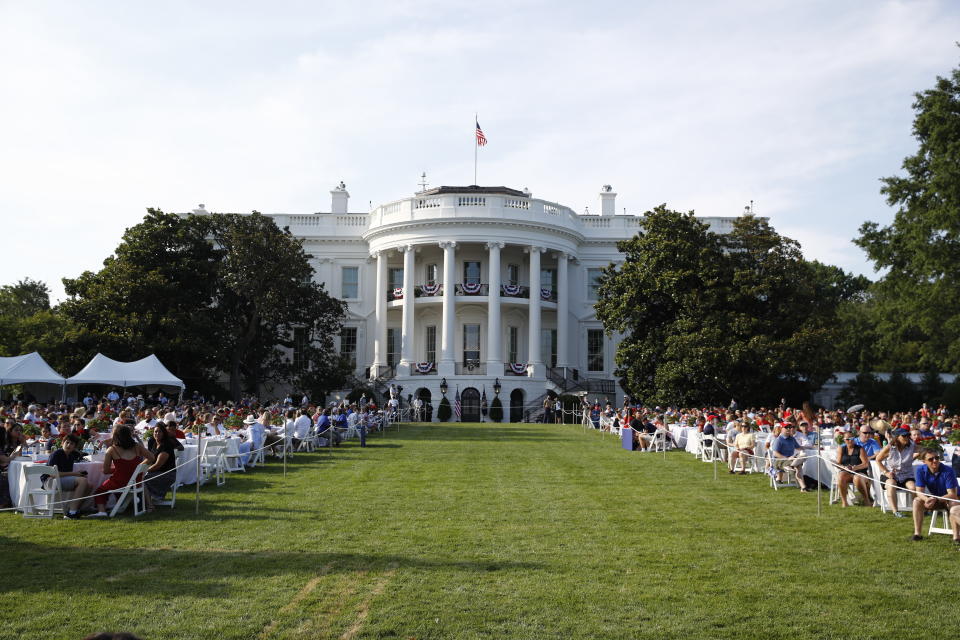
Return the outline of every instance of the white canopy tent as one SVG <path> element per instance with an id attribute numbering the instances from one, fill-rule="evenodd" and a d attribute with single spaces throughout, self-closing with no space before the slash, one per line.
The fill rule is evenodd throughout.
<path id="1" fill-rule="evenodd" d="M 154 354 L 133 362 L 123 362 L 117 361 L 98 353 L 83 369 L 74 376 L 66 380 L 66 384 L 70 385 L 87 384 L 102 384 L 126 387 L 151 385 L 160 386 L 177 387 L 182 391 L 185 385 L 181 380 L 168 371 Z"/>
<path id="2" fill-rule="evenodd" d="M 61 392 L 55 395 L 61 395 L 65 379 L 54 371 L 36 351 L 31 353 L 12 357 L 0 357 L 0 395 L 5 385 L 38 383 L 57 385 L 61 388 Z"/>

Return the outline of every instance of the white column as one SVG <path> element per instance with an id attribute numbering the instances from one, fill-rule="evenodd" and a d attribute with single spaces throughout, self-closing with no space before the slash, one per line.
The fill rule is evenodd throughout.
<path id="1" fill-rule="evenodd" d="M 500 252 L 505 244 L 501 242 L 491 242 L 486 245 L 489 251 L 488 266 L 489 270 L 488 283 L 488 313 L 486 375 L 499 376 L 503 374 L 503 367 L 501 337 L 501 302 L 500 298 L 501 280 L 501 267 Z"/>
<path id="2" fill-rule="evenodd" d="M 386 312 L 387 259 L 386 252 L 382 250 L 374 253 L 377 261 L 377 269 L 375 299 L 375 322 L 374 347 L 374 360 L 371 375 L 375 377 L 379 373 L 379 369 L 386 366 L 387 329 Z"/>
<path id="3" fill-rule="evenodd" d="M 570 367 L 569 352 L 569 301 L 568 266 L 569 256 L 565 253 L 557 252 L 557 271 L 558 275 L 557 290 L 557 367 Z"/>
<path id="4" fill-rule="evenodd" d="M 414 303 L 415 298 L 414 289 L 415 249 L 413 245 L 406 245 L 404 249 L 403 296 L 402 311 L 401 359 L 398 365 L 398 375 L 410 375 L 413 358 L 413 351 L 414 335 L 413 331 Z"/>
<path id="5" fill-rule="evenodd" d="M 527 249 L 530 257 L 529 294 L 529 310 L 528 325 L 529 329 L 528 344 L 528 375 L 532 377 L 545 377 L 546 373 L 541 354 L 540 344 L 541 336 L 541 301 L 540 292 L 541 286 L 540 257 L 543 247 L 532 246 Z"/>
<path id="6" fill-rule="evenodd" d="M 455 331 L 455 250 L 456 244 L 453 240 L 439 243 L 444 252 L 442 309 L 443 323 L 443 329 L 441 339 L 441 357 L 438 367 L 438 375 L 445 377 L 454 375 L 455 371 L 454 341 Z"/>

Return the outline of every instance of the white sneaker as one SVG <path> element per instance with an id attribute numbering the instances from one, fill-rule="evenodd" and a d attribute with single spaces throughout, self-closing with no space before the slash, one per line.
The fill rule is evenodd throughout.
<path id="1" fill-rule="evenodd" d="M 87 518 L 104 518 L 109 517 L 107 513 L 105 512 L 100 512 L 98 511 L 87 516 Z"/>
<path id="2" fill-rule="evenodd" d="M 172 504 L 171 501 L 163 500 L 154 500 L 153 503 L 156 506 L 169 506 Z"/>

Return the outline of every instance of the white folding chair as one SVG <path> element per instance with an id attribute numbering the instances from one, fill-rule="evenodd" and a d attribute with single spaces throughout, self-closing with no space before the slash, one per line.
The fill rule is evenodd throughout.
<path id="1" fill-rule="evenodd" d="M 952 530 L 949 519 L 949 511 L 946 509 L 936 509 L 931 514 L 930 524 L 928 532 L 928 536 L 934 534 L 934 533 L 952 535 Z M 942 520 L 942 526 L 937 526 L 938 518 Z"/>
<path id="2" fill-rule="evenodd" d="M 227 465 L 226 458 L 226 451 L 227 447 L 226 443 L 209 443 L 206 448 L 204 455 L 201 461 L 201 468 L 204 478 L 214 477 L 217 486 L 221 486 L 225 484 L 225 473 Z"/>
<path id="3" fill-rule="evenodd" d="M 840 485 L 839 474 L 841 469 L 835 465 L 837 464 L 830 462 L 831 475 L 831 482 L 829 504 L 835 504 L 840 502 Z M 848 486 L 847 491 L 847 499 L 849 503 L 856 502 L 857 498 L 855 483 L 851 482 Z"/>
<path id="4" fill-rule="evenodd" d="M 137 467 L 135 471 L 131 476 L 127 484 L 123 487 L 109 491 L 108 493 L 116 495 L 116 503 L 108 516 L 112 518 L 125 509 L 128 500 L 132 500 L 135 516 L 142 515 L 146 510 L 144 491 L 144 484 L 140 481 L 146 473 L 149 466 L 146 462 L 142 462 Z"/>
<path id="5" fill-rule="evenodd" d="M 226 439 L 226 450 L 224 456 L 226 465 L 225 468 L 227 472 L 244 472 L 245 468 L 242 462 L 243 456 L 239 451 L 239 442 L 236 438 Z"/>
<path id="6" fill-rule="evenodd" d="M 700 452 L 700 459 L 705 462 L 713 462 L 716 454 L 715 445 L 715 436 L 712 434 L 706 434 L 700 433 L 700 442 L 699 446 Z"/>
<path id="7" fill-rule="evenodd" d="M 58 468 L 52 466 L 34 464 L 23 468 L 24 477 L 26 484 L 24 496 L 25 502 L 22 506 L 24 518 L 52 518 L 54 514 L 56 503 L 60 501 L 61 495 L 61 488 Z M 48 476 L 46 483 L 41 479 L 44 475 Z"/>
<path id="8" fill-rule="evenodd" d="M 890 506 L 884 484 L 880 481 L 881 469 L 879 464 L 875 461 L 871 461 L 871 483 L 875 500 L 874 505 L 881 507 L 882 513 L 904 511 L 912 511 L 912 492 L 897 487 L 895 494 L 896 504 Z M 894 482 L 891 478 L 887 482 Z"/>
<path id="9" fill-rule="evenodd" d="M 776 458 L 772 452 L 768 452 L 769 470 L 770 481 L 771 487 L 775 490 L 786 487 L 799 487 L 796 477 L 797 472 L 795 467 L 788 466 L 785 458 Z M 784 481 L 782 482 L 777 479 L 778 475 L 784 473 Z"/>

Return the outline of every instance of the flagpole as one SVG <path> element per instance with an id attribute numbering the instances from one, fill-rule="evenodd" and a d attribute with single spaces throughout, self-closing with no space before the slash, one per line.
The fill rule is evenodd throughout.
<path id="1" fill-rule="evenodd" d="M 474 180 L 473 184 L 477 186 L 477 169 L 478 151 L 479 141 L 477 137 L 476 129 L 478 125 L 478 115 L 479 114 L 475 113 L 475 126 L 474 130 L 475 152 L 475 163 Z"/>

